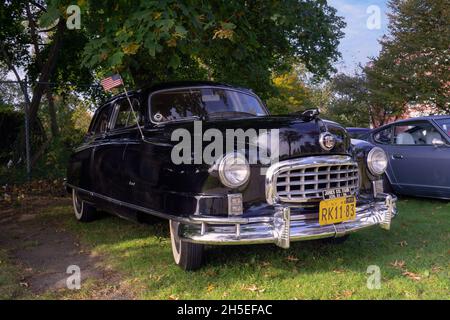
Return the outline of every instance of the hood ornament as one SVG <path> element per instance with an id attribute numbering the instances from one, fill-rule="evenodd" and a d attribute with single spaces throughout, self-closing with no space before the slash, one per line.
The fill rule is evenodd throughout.
<path id="1" fill-rule="evenodd" d="M 329 132 L 322 132 L 319 137 L 319 143 L 323 150 L 328 151 L 329 151 L 335 147 L 336 143 L 336 139 L 334 135 Z"/>

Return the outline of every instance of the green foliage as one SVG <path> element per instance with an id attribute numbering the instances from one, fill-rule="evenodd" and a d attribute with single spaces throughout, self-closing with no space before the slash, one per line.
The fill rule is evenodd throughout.
<path id="1" fill-rule="evenodd" d="M 28 49 L 29 35 L 25 32 L 25 28 L 23 23 L 23 13 L 25 9 L 26 1 L 20 0 L 16 1 L 4 1 L 0 6 L 0 62 L 5 62 L 6 58 L 3 53 L 3 49 L 8 52 L 8 58 L 15 64 L 19 66 L 25 66 L 29 59 Z"/>
<path id="2" fill-rule="evenodd" d="M 327 77 L 332 69 L 332 64 L 339 56 L 337 46 L 343 34 L 341 30 L 345 25 L 342 19 L 336 16 L 336 10 L 326 4 L 326 1 L 297 0 L 279 1 L 179 1 L 172 0 L 158 1 L 127 1 L 123 0 L 107 6 L 98 1 L 80 1 L 82 16 L 82 25 L 89 36 L 89 41 L 84 47 L 83 64 L 104 73 L 119 71 L 140 86 L 156 82 L 183 78 L 192 73 L 193 78 L 202 77 L 251 87 L 259 93 L 270 93 L 272 71 L 288 70 L 290 62 L 297 61 L 303 63 L 309 71 L 318 77 Z M 52 0 L 48 6 L 53 8 L 44 19 L 49 22 L 54 15 L 54 8 L 59 8 L 61 17 L 66 4 L 70 1 Z"/>
<path id="3" fill-rule="evenodd" d="M 307 109 L 313 107 L 311 99 L 312 97 L 312 89 L 308 88 L 302 79 L 305 75 L 305 70 L 295 66 L 291 71 L 274 77 L 273 82 L 276 90 L 276 94 L 268 99 L 267 100 L 267 105 L 272 115 L 273 114 L 287 114 Z"/>
<path id="4" fill-rule="evenodd" d="M 373 64 L 366 68 L 367 76 L 376 83 L 376 88 L 393 104 L 398 108 L 408 103 L 429 104 L 433 105 L 441 112 L 450 112 L 450 75 L 449 44 L 448 37 L 450 33 L 450 7 L 447 0 L 391 0 L 389 4 L 391 10 L 389 28 L 389 35 L 381 40 L 383 48 L 379 57 L 373 60 Z"/>
<path id="5" fill-rule="evenodd" d="M 338 74 L 332 80 L 330 88 L 333 93 L 324 111 L 326 117 L 331 120 L 335 121 L 346 127 L 369 127 L 371 111 L 371 106 L 370 95 L 367 88 L 367 79 L 362 75 L 357 75 L 351 76 L 343 74 Z"/>

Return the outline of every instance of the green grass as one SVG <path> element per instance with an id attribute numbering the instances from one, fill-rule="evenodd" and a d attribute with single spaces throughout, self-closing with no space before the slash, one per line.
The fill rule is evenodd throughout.
<path id="1" fill-rule="evenodd" d="M 1 248 L 0 251 L 0 300 L 13 299 L 23 295 L 25 290 L 20 284 L 19 273 L 17 269 L 12 263 L 9 258 L 5 249 Z"/>
<path id="2" fill-rule="evenodd" d="M 262 299 L 450 299 L 450 202 L 406 199 L 399 202 L 400 215 L 395 219 L 389 232 L 376 227 L 352 235 L 346 243 L 338 245 L 328 244 L 318 241 L 294 243 L 288 251 L 269 245 L 208 247 L 208 264 L 198 272 L 184 272 L 173 263 L 167 223 L 152 226 L 138 225 L 116 218 L 108 218 L 89 224 L 76 223 L 67 208 L 61 212 L 67 219 L 68 226 L 98 253 L 106 256 L 109 265 L 123 274 L 127 281 L 137 288 L 138 297 L 149 299 L 245 299 L 249 298 Z M 371 290 L 367 288 L 367 267 L 375 264 L 381 269 L 381 289 Z"/>
<path id="3" fill-rule="evenodd" d="M 173 263 L 167 222 L 151 226 L 135 224 L 115 217 L 109 217 L 87 224 L 76 223 L 70 207 L 54 207 L 47 211 L 46 218 L 57 219 L 63 222 L 67 228 L 79 236 L 82 244 L 88 245 L 94 252 L 104 257 L 104 266 L 119 272 L 125 285 L 130 288 L 136 298 L 155 299 L 450 299 L 450 202 L 406 198 L 399 202 L 400 215 L 394 220 L 390 232 L 375 227 L 352 235 L 348 241 L 339 245 L 315 241 L 293 243 L 290 249 L 284 250 L 272 245 L 238 246 L 208 247 L 208 264 L 197 272 L 184 272 Z M 371 265 L 379 266 L 381 273 L 381 289 L 367 289 L 367 268 Z M 98 290 L 98 284 L 84 287 L 78 298 L 89 297 L 89 290 Z"/>

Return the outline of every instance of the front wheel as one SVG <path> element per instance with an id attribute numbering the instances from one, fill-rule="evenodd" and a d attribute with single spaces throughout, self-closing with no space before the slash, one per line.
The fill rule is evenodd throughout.
<path id="1" fill-rule="evenodd" d="M 196 270 L 200 268 L 203 264 L 204 252 L 204 245 L 192 243 L 184 241 L 179 238 L 178 231 L 180 223 L 172 220 L 169 221 L 170 227 L 170 231 L 172 250 L 174 259 L 176 264 L 180 266 L 183 270 L 190 271 Z"/>
<path id="2" fill-rule="evenodd" d="M 73 206 L 76 219 L 81 222 L 90 222 L 96 219 L 97 219 L 98 215 L 96 208 L 82 200 L 74 189 L 72 189 Z"/>

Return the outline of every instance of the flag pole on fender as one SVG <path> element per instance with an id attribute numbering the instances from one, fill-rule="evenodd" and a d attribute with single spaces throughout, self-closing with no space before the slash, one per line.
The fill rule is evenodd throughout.
<path id="1" fill-rule="evenodd" d="M 103 87 L 105 91 L 111 91 L 111 89 L 121 86 L 122 86 L 124 92 L 131 109 L 136 121 L 137 126 L 141 136 L 142 140 L 144 140 L 144 136 L 140 125 L 139 120 L 134 109 L 126 88 L 120 74 L 115 74 L 111 76 L 102 80 L 101 79 L 101 84 Z"/>

